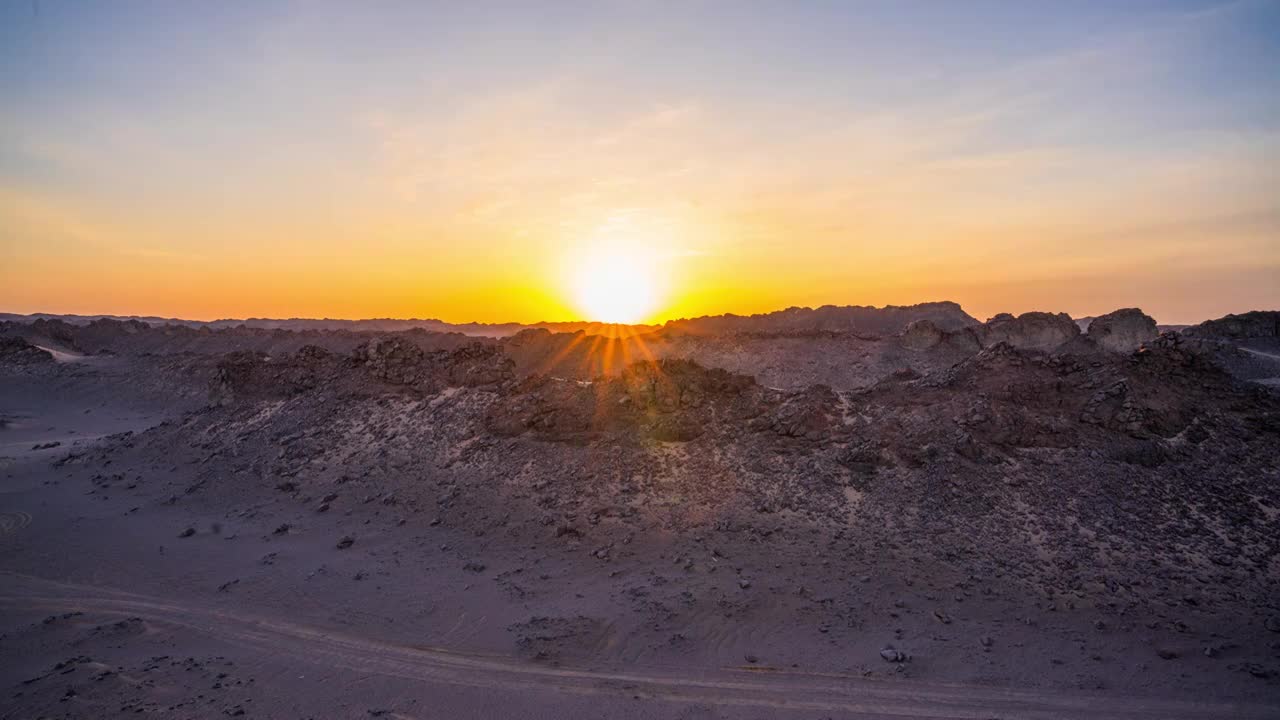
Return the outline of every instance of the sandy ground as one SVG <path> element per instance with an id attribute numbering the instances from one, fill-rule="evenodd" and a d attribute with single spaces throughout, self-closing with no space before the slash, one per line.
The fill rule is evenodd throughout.
<path id="1" fill-rule="evenodd" d="M 197 457 L 178 447 L 166 458 L 124 457 L 108 468 L 60 461 L 109 434 L 146 429 L 199 403 L 130 394 L 121 386 L 130 376 L 108 363 L 69 377 L 7 376 L 0 384 L 0 599 L 0 717 L 521 718 L 612 717 L 657 718 L 1280 718 L 1276 678 L 1260 676 L 1280 634 L 1245 637 L 1234 621 L 1182 606 L 1161 617 L 1100 618 L 1088 608 L 1046 607 L 997 580 L 959 577 L 900 558 L 823 556 L 817 542 L 709 549 L 707 538 L 650 537 L 605 563 L 574 542 L 546 543 L 495 523 L 492 532 L 414 516 L 381 502 L 350 502 L 321 513 L 268 488 L 245 498 L 186 492 Z M 911 662 L 887 662 L 880 654 L 887 644 L 911 652 Z"/>

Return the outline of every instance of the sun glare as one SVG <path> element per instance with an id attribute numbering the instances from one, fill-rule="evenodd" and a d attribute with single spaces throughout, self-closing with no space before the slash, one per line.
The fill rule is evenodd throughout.
<path id="1" fill-rule="evenodd" d="M 648 254 L 640 249 L 615 245 L 605 245 L 591 249 L 580 258 L 574 281 L 574 300 L 588 320 L 612 323 L 639 323 L 655 310 L 660 284 L 654 262 Z"/>

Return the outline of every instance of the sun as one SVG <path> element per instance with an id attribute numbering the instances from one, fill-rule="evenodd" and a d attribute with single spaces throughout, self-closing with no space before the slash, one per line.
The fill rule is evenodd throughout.
<path id="1" fill-rule="evenodd" d="M 577 259 L 573 291 L 575 303 L 589 320 L 611 323 L 632 324 L 645 320 L 655 309 L 661 284 L 653 258 L 643 248 L 616 244 L 608 244 L 591 247 Z"/>

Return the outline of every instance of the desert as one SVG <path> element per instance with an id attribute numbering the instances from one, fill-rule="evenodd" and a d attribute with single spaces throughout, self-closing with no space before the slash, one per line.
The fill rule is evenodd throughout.
<path id="1" fill-rule="evenodd" d="M 1280 78 L 1280 0 L 465 0 L 111 0 L 0 1 L 0 720 L 910 720 L 1256 720 L 1280 718 Z"/>
<path id="2" fill-rule="evenodd" d="M 1094 318 L 1085 332 L 1065 314 L 1033 313 L 976 321 L 950 302 L 897 308 L 836 308 L 671 323 L 608 337 L 530 329 L 504 338 L 411 330 L 196 328 L 131 320 L 12 319 L 1 325 L 4 501 L 3 682 L 8 717 L 442 717 L 607 715 L 613 717 L 1272 717 L 1276 711 L 1280 610 L 1276 605 L 1280 450 L 1280 313 L 1257 312 L 1163 333 L 1139 310 Z"/>

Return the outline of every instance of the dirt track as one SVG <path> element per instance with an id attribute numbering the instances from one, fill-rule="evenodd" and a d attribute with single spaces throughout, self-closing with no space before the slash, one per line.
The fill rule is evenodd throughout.
<path id="1" fill-rule="evenodd" d="M 626 671 L 541 665 L 510 657 L 453 652 L 446 648 L 389 644 L 264 616 L 236 613 L 107 588 L 58 582 L 4 572 L 5 591 L 0 596 L 0 605 L 7 610 L 76 611 L 90 615 L 140 618 L 151 623 L 185 629 L 249 649 L 287 656 L 290 661 L 366 675 L 374 674 L 426 684 L 453 684 L 511 692 L 554 689 L 558 693 L 644 698 L 652 700 L 840 713 L 844 717 L 989 718 L 1260 718 L 1275 717 L 1276 708 L 1235 704 L 1197 703 L 1022 692 L 958 685 L 880 682 L 833 674 L 795 672 L 763 666 L 713 669 L 679 668 L 634 668 Z"/>

